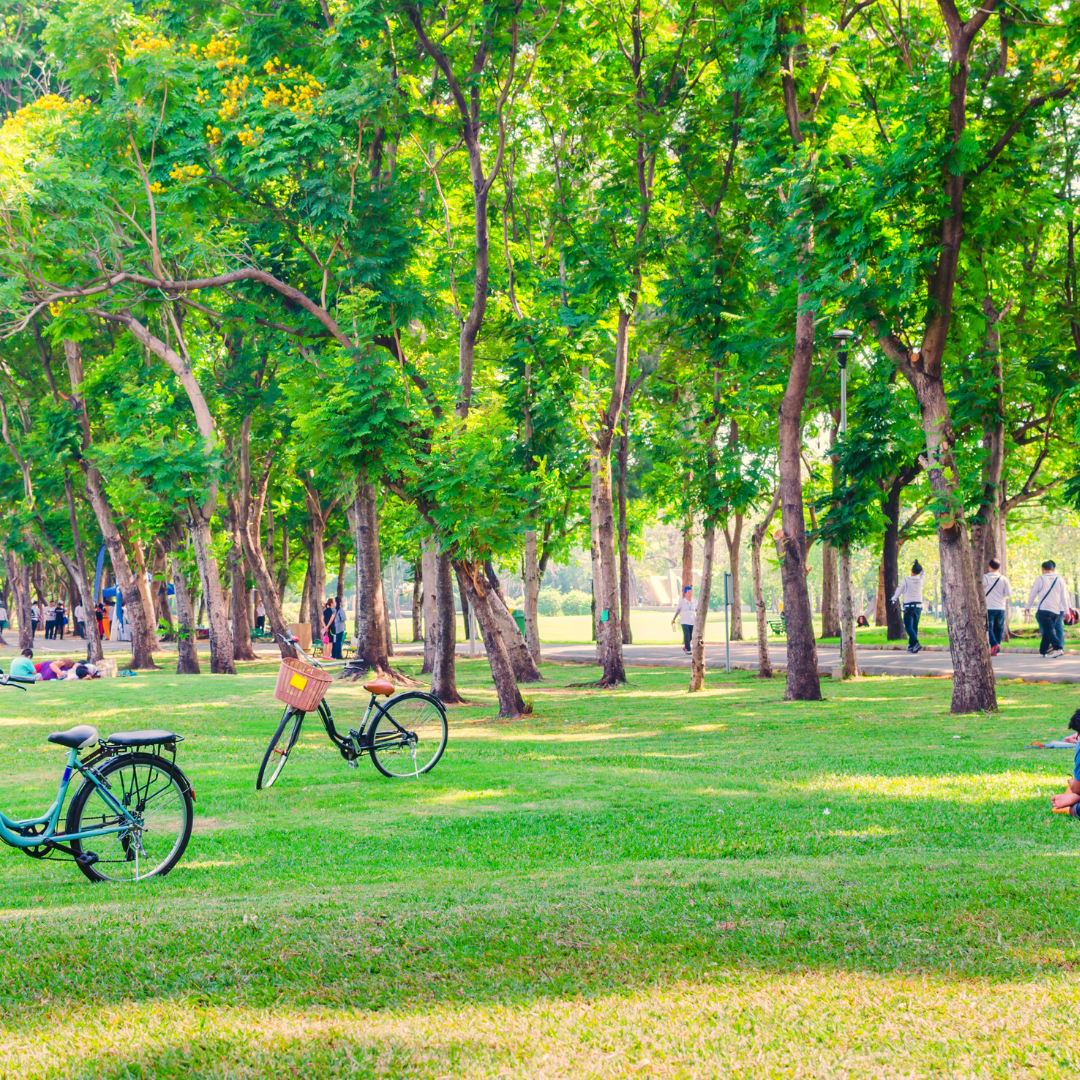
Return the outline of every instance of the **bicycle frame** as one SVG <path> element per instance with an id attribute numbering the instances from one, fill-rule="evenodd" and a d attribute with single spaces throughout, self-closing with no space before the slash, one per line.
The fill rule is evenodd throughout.
<path id="1" fill-rule="evenodd" d="M 140 824 L 133 814 L 112 795 L 107 784 L 98 777 L 94 768 L 85 766 L 78 759 L 78 750 L 70 749 L 66 766 L 60 781 L 56 799 L 50 808 L 40 817 L 22 820 L 12 819 L 0 811 L 0 840 L 18 849 L 29 849 L 56 839 L 67 841 L 84 839 L 123 832 L 128 828 Z M 77 833 L 69 834 L 56 832 L 61 810 L 67 794 L 74 770 L 94 784 L 102 798 L 126 819 L 126 823 L 110 826 L 103 826 Z M 41 826 L 42 830 L 25 836 L 25 831 L 34 829 Z"/>
<path id="2" fill-rule="evenodd" d="M 370 722 L 383 715 L 387 716 L 389 720 L 403 735 L 407 734 L 372 694 L 358 729 L 349 731 L 348 735 L 342 735 L 336 727 L 330 707 L 325 698 L 320 703 L 317 710 L 328 737 L 346 760 L 351 763 L 372 749 L 371 731 L 374 725 Z"/>

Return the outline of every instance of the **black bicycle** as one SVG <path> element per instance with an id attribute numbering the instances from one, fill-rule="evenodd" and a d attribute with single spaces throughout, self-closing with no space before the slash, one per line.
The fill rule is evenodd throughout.
<path id="1" fill-rule="evenodd" d="M 356 768 L 358 759 L 368 753 L 376 769 L 388 778 L 417 777 L 431 771 L 443 756 L 448 738 L 448 725 L 444 704 L 433 695 L 420 691 L 408 691 L 394 695 L 395 688 L 389 680 L 379 677 L 363 685 L 372 694 L 359 727 L 344 735 L 337 730 L 330 707 L 324 698 L 318 702 L 317 711 L 329 739 L 351 767 Z M 307 711 L 288 704 L 264 755 L 256 782 L 256 790 L 268 789 L 277 781 L 297 743 Z M 307 665 L 321 671 L 321 665 L 305 654 L 295 638 L 289 643 Z M 387 701 L 380 703 L 378 697 L 388 697 Z"/>

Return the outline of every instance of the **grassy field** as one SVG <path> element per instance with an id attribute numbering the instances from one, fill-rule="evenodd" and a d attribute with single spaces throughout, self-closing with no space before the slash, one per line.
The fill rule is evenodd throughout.
<path id="1" fill-rule="evenodd" d="M 256 794 L 253 776 L 279 710 L 271 696 L 273 665 L 248 665 L 237 678 L 154 673 L 130 679 L 7 690 L 0 704 L 0 808 L 27 814 L 50 801 L 62 756 L 43 736 L 79 720 L 111 730 L 164 724 L 186 735 L 179 759 L 196 784 L 196 831 L 185 859 L 167 879 L 134 888 L 90 885 L 70 864 L 38 864 L 9 849 L 0 850 L 0 1076 L 26 1078 L 470 1077 L 670 1077 L 1071 1076 L 1080 1065 L 1076 870 L 1080 822 L 1047 813 L 1047 800 L 1072 765 L 1069 752 L 1023 752 L 1026 742 L 1059 734 L 1077 701 L 1072 687 L 1001 683 L 999 717 L 949 717 L 947 681 L 874 679 L 833 687 L 822 704 L 783 704 L 783 682 L 711 674 L 706 693 L 687 698 L 684 673 L 636 668 L 627 689 L 605 694 L 574 686 L 589 669 L 544 665 L 545 683 L 525 689 L 537 712 L 528 722 L 496 722 L 485 664 L 462 662 L 459 682 L 475 705 L 452 710 L 450 748 L 435 773 L 417 782 L 386 781 L 367 763 L 352 772 L 311 727 L 276 788 Z M 358 688 L 333 687 L 339 713 L 367 698 Z"/>

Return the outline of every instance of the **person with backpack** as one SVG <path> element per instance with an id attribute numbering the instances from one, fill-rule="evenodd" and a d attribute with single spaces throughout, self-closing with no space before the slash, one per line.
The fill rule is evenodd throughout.
<path id="1" fill-rule="evenodd" d="M 991 558 L 988 563 L 988 571 L 984 576 L 984 589 L 988 634 L 991 655 L 997 655 L 1000 651 L 1000 644 L 1004 633 L 1007 598 L 1012 595 L 1011 586 L 1006 577 L 1000 573 L 1001 562 L 995 558 Z"/>
<path id="2" fill-rule="evenodd" d="M 923 595 L 924 571 L 917 559 L 911 566 L 911 575 L 903 579 L 891 598 L 891 602 L 902 602 L 904 627 L 909 639 L 908 651 L 914 654 L 923 649 L 918 640 L 918 630 L 922 607 Z"/>
<path id="3" fill-rule="evenodd" d="M 1071 609 L 1063 580 L 1056 572 L 1056 564 L 1052 559 L 1042 562 L 1042 573 L 1032 585 L 1025 610 L 1025 616 L 1034 608 L 1036 619 L 1041 632 L 1040 655 L 1049 658 L 1057 658 L 1064 654 L 1063 614 Z"/>

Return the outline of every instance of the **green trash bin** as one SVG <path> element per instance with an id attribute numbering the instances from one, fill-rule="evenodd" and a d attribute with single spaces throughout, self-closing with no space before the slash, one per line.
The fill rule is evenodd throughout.
<path id="1" fill-rule="evenodd" d="M 515 609 L 510 613 L 523 637 L 525 634 L 525 612 L 519 609 Z"/>

